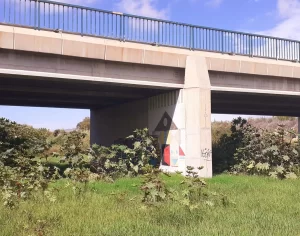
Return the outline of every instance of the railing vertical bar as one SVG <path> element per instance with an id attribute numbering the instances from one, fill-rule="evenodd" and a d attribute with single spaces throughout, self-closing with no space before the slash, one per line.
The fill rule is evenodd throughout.
<path id="1" fill-rule="evenodd" d="M 105 21 L 106 17 L 105 19 L 106 13 L 103 13 L 103 33 L 106 37 L 106 28 L 105 30 L 106 23 L 105 25 L 106 19 Z"/>
<path id="2" fill-rule="evenodd" d="M 48 4 L 48 9 L 49 13 L 48 16 L 49 14 L 48 19 L 48 23 L 50 29 L 51 23 L 50 15 L 51 13 L 51 7 L 49 2 Z"/>
<path id="3" fill-rule="evenodd" d="M 174 29 L 175 33 L 175 46 L 179 46 L 177 45 L 178 41 L 178 35 L 177 28 L 177 24 L 175 23 L 173 27 L 175 30 Z"/>
<path id="4" fill-rule="evenodd" d="M 129 39 L 132 40 L 133 38 L 133 29 L 132 31 L 133 27 L 133 22 L 134 24 L 132 17 L 129 17 L 130 23 L 130 35 Z"/>
<path id="5" fill-rule="evenodd" d="M 60 5 L 58 5 L 58 28 L 60 31 Z"/>
<path id="6" fill-rule="evenodd" d="M 6 0 L 4 0 L 4 5 L 3 9 L 4 13 L 3 12 L 4 18 L 4 24 L 6 21 Z"/>
<path id="7" fill-rule="evenodd" d="M 284 40 L 282 40 L 281 42 L 281 46 L 283 43 L 283 48 L 282 57 L 280 58 L 285 59 L 286 51 L 286 45 Z"/>
<path id="8" fill-rule="evenodd" d="M 83 20 L 84 16 L 83 15 L 84 11 L 81 7 L 80 11 L 81 9 L 81 35 L 83 36 L 84 31 L 83 26 Z M 77 16 L 77 18 L 78 18 L 78 17 Z"/>
<path id="9" fill-rule="evenodd" d="M 92 31 L 93 25 L 92 24 L 92 20 L 93 16 L 92 18 L 93 12 L 94 11 L 90 11 L 89 17 L 90 15 L 89 20 L 90 18 L 90 34 L 92 34 L 93 30 Z"/>
<path id="10" fill-rule="evenodd" d="M 44 21 L 43 27 L 46 28 L 46 3 L 45 2 L 43 3 L 44 9 L 43 7 L 44 11 L 42 12 L 44 12 L 43 17 L 44 15 L 43 23 Z"/>
<path id="11" fill-rule="evenodd" d="M 14 18 L 14 22 L 12 23 L 16 24 L 16 8 L 15 10 L 16 4 L 16 0 L 13 0 L 13 6 Z"/>
<path id="12" fill-rule="evenodd" d="M 99 21 L 98 26 L 99 36 L 101 36 L 101 13 L 99 10 L 98 14 L 99 12 L 98 17 L 98 23 Z"/>
<path id="13" fill-rule="evenodd" d="M 95 24 L 94 25 L 94 35 L 97 35 L 97 30 L 96 32 L 97 26 L 97 19 L 96 21 L 97 17 L 97 13 L 98 12 L 94 11 L 94 16 L 95 14 L 94 20 Z M 116 30 L 117 30 L 117 29 L 116 28 Z M 116 34 L 116 36 L 117 36 L 117 35 Z"/>
<path id="14" fill-rule="evenodd" d="M 86 34 L 88 34 L 88 11 L 87 8 L 85 12 L 86 16 L 85 18 L 86 20 L 86 25 L 85 23 L 86 27 L 86 28 L 84 32 Z"/>
<path id="15" fill-rule="evenodd" d="M 20 23 L 17 23 L 21 25 L 21 0 L 19 0 L 19 18 L 18 22 Z"/>
<path id="16" fill-rule="evenodd" d="M 55 14 L 56 12 L 56 8 L 54 4 L 53 5 L 53 14 L 54 12 L 53 19 L 53 29 L 57 28 L 56 27 L 56 18 Z"/>
<path id="17" fill-rule="evenodd" d="M 73 24 L 77 24 L 74 26 L 74 31 L 75 29 L 76 33 L 79 33 L 79 9 L 80 8 L 76 7 L 74 12 L 73 13 L 73 17 L 76 17 L 76 21 L 75 19 Z"/>
<path id="18" fill-rule="evenodd" d="M 73 31 L 74 27 L 74 9 L 75 8 L 71 7 L 71 20 L 72 18 L 71 23 L 71 31 Z"/>
<path id="19" fill-rule="evenodd" d="M 36 30 L 37 28 L 37 1 L 35 1 L 34 17 L 34 26 Z"/>
<path id="20" fill-rule="evenodd" d="M 9 4 L 8 13 L 8 22 L 11 23 L 10 18 L 10 14 L 11 4 L 11 0 L 9 0 Z"/>
<path id="21" fill-rule="evenodd" d="M 64 31 L 65 29 L 65 7 L 63 4 L 63 8 L 62 12 L 63 10 L 62 20 L 63 22 L 62 21 L 63 27 L 62 25 Z"/>
<path id="22" fill-rule="evenodd" d="M 126 39 L 126 35 L 128 35 L 128 31 L 125 30 L 129 27 L 126 27 L 126 17 L 128 19 L 126 16 L 122 15 L 123 21 L 123 41 L 127 40 Z"/>
<path id="23" fill-rule="evenodd" d="M 141 40 L 141 19 L 138 19 L 138 40 Z"/>
<path id="24" fill-rule="evenodd" d="M 69 28 L 70 22 L 69 24 L 70 18 L 70 9 L 68 5 L 66 9 L 67 9 L 67 14 L 66 15 L 67 19 L 66 23 L 67 27 L 67 31 L 69 31 L 70 26 Z"/>
<path id="25" fill-rule="evenodd" d="M 25 5 L 24 14 L 24 25 L 26 25 L 26 17 L 27 5 L 26 0 L 25 0 L 24 7 Z"/>
<path id="26" fill-rule="evenodd" d="M 160 44 L 160 23 L 158 20 L 158 37 L 157 44 Z"/>
<path id="27" fill-rule="evenodd" d="M 111 14 L 111 24 L 110 22 L 111 28 L 111 37 L 113 37 L 113 14 Z"/>

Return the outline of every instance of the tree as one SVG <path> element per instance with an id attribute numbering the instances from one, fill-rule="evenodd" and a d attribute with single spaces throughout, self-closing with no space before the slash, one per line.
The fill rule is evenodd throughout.
<path id="1" fill-rule="evenodd" d="M 77 124 L 77 129 L 79 130 L 86 131 L 90 130 L 90 119 L 91 118 L 87 117 L 82 120 L 84 121 L 82 121 Z"/>

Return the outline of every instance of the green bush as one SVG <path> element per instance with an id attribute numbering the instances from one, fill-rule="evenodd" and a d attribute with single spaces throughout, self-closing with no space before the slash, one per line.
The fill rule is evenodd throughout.
<path id="1" fill-rule="evenodd" d="M 234 156 L 236 163 L 233 167 L 232 170 L 237 173 L 242 173 L 271 176 L 272 177 L 281 179 L 288 178 L 297 178 L 297 171 L 299 168 L 300 163 L 299 152 L 299 148 L 298 144 L 293 144 L 291 141 L 292 137 L 291 132 L 286 131 L 283 126 L 279 126 L 275 132 L 270 132 L 266 130 L 257 129 L 249 125 L 243 129 L 244 137 L 242 141 L 242 145 L 237 149 Z"/>
<path id="2" fill-rule="evenodd" d="M 126 138 L 123 142 L 128 145 L 120 144 L 115 144 L 109 147 L 105 147 L 97 145 L 93 145 L 90 150 L 89 155 L 92 160 L 91 163 L 91 170 L 101 175 L 108 175 L 113 178 L 126 175 L 131 176 L 135 176 L 139 174 L 142 174 L 145 167 L 150 164 L 150 160 L 154 159 L 158 159 L 158 155 L 155 146 L 155 141 L 154 137 L 150 136 L 147 129 L 140 130 L 135 130 L 132 135 Z"/>
<path id="3" fill-rule="evenodd" d="M 244 129 L 247 125 L 247 121 L 245 120 L 240 117 L 238 118 L 233 120 L 231 124 L 230 131 L 231 132 L 226 131 L 216 142 L 213 142 L 213 153 L 212 151 L 213 157 L 212 159 L 213 163 L 213 172 L 216 173 L 221 173 L 225 171 L 229 171 L 236 161 L 234 158 L 234 154 L 238 148 L 242 145 L 242 141 L 244 137 Z"/>
<path id="4" fill-rule="evenodd" d="M 13 207 L 21 200 L 30 198 L 33 192 L 40 190 L 45 192 L 52 177 L 58 173 L 56 169 L 52 170 L 52 175 L 49 167 L 46 167 L 39 161 L 34 160 L 38 156 L 40 157 L 44 155 L 46 150 L 50 148 L 51 144 L 46 141 L 49 133 L 46 129 L 34 129 L 31 127 L 17 124 L 6 119 L 0 118 L 0 187 L 3 201 L 5 205 Z M 52 195 L 48 193 L 47 196 Z"/>

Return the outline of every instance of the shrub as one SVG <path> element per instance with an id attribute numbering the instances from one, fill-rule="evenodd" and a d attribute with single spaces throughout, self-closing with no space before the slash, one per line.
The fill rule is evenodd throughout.
<path id="1" fill-rule="evenodd" d="M 50 168 L 45 167 L 42 163 L 33 159 L 37 156 L 43 156 L 46 150 L 50 148 L 50 145 L 47 141 L 48 131 L 44 129 L 40 129 L 36 130 L 31 127 L 17 124 L 6 119 L 1 118 L 0 121 L 0 187 L 3 200 L 5 205 L 12 207 L 16 205 L 19 200 L 30 198 L 34 191 L 42 190 L 46 190 L 50 181 L 51 181 Z M 53 170 L 56 175 L 58 170 Z"/>
<path id="2" fill-rule="evenodd" d="M 231 124 L 230 131 L 222 135 L 218 142 L 213 143 L 213 159 L 212 157 L 213 163 L 213 169 L 214 173 L 221 173 L 225 171 L 229 171 L 236 161 L 234 158 L 234 153 L 235 153 L 237 148 L 238 148 L 242 145 L 242 141 L 244 137 L 244 129 L 247 125 L 247 121 L 245 120 L 240 117 L 238 118 L 233 120 Z"/>
<path id="3" fill-rule="evenodd" d="M 134 176 L 143 173 L 143 168 L 148 165 L 152 159 L 158 159 L 158 155 L 155 146 L 155 141 L 154 137 L 150 136 L 147 129 L 140 130 L 135 130 L 132 135 L 126 138 L 123 142 L 128 145 L 120 144 L 115 144 L 109 147 L 106 147 L 95 145 L 92 146 L 89 154 L 92 160 L 91 163 L 91 170 L 99 174 L 104 175 L 108 175 L 114 178 L 121 175 L 125 175 Z"/>
<path id="4" fill-rule="evenodd" d="M 234 156 L 236 163 L 233 167 L 232 170 L 237 173 L 241 173 L 263 175 L 269 176 L 282 179 L 285 178 L 297 178 L 296 171 L 299 167 L 300 163 L 299 152 L 299 146 L 292 143 L 291 140 L 291 133 L 285 130 L 283 126 L 279 126 L 275 132 L 270 132 L 265 130 L 253 128 L 252 126 L 248 125 L 243 129 L 244 137 L 243 135 L 242 145 L 236 151 Z"/>

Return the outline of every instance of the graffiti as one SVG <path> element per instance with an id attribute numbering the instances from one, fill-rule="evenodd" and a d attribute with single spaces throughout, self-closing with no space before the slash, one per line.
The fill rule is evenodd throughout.
<path id="1" fill-rule="evenodd" d="M 210 149 L 204 148 L 206 149 L 202 149 L 201 152 L 201 157 L 207 159 L 211 158 L 212 152 L 212 150 Z"/>

